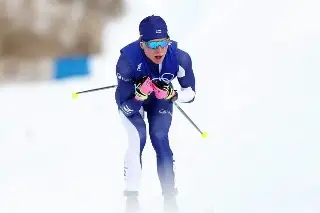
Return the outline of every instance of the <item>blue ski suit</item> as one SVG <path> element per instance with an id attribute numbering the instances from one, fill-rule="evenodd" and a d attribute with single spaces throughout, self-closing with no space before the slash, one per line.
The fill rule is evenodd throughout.
<path id="1" fill-rule="evenodd" d="M 174 158 L 169 143 L 168 133 L 170 129 L 172 118 L 173 105 L 172 101 L 156 99 L 153 92 L 146 101 L 139 101 L 134 98 L 135 94 L 135 82 L 144 76 L 148 76 L 152 79 L 169 83 L 177 77 L 181 88 L 178 92 L 178 102 L 193 102 L 195 95 L 195 79 L 192 67 L 192 62 L 188 53 L 182 50 L 177 47 L 177 42 L 171 41 L 169 45 L 168 50 L 162 64 L 155 64 L 146 56 L 140 46 L 139 41 L 135 41 L 120 49 L 121 54 L 116 65 L 116 73 L 118 84 L 115 94 L 115 99 L 119 109 L 120 117 L 127 132 L 128 138 L 128 147 L 124 164 L 126 191 L 139 191 L 142 164 L 141 159 L 142 152 L 146 143 L 146 124 L 144 120 L 144 114 L 146 111 L 149 127 L 149 136 L 157 157 L 157 170 L 163 194 L 167 194 L 174 193 L 175 189 Z"/>

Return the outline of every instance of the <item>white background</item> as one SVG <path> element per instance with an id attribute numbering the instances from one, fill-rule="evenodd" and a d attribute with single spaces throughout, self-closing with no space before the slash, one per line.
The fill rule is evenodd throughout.
<path id="1" fill-rule="evenodd" d="M 93 76 L 87 79 L 34 85 L 15 85 L 0 88 L 0 213 L 108 212 L 122 212 L 124 199 L 122 195 L 123 185 L 123 159 L 126 147 L 126 137 L 117 115 L 113 89 L 82 95 L 75 101 L 71 99 L 71 92 L 116 83 L 115 66 L 120 48 L 138 37 L 138 25 L 141 19 L 150 14 L 161 15 L 167 22 L 172 39 L 179 41 L 181 48 L 189 52 L 192 57 L 197 86 L 197 97 L 194 104 L 180 105 L 202 129 L 209 132 L 208 139 L 202 139 L 198 133 L 176 109 L 170 137 L 176 160 L 177 181 L 180 193 L 179 202 L 182 212 L 231 213 L 267 213 L 320 212 L 320 136 L 320 55 L 319 2 L 310 0 L 276 1 L 233 0 L 221 1 L 174 1 L 129 0 L 126 17 L 119 19 L 107 28 L 104 35 L 105 53 L 92 61 Z M 149 142 L 143 154 L 144 164 L 141 194 L 141 203 L 146 212 L 160 212 L 161 192 L 156 173 L 155 154 Z"/>

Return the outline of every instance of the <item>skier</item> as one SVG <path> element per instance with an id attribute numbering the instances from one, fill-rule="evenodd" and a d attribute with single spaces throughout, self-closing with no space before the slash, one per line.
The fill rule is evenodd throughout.
<path id="1" fill-rule="evenodd" d="M 115 94 L 115 99 L 119 109 L 120 117 L 128 135 L 128 148 L 126 153 L 124 165 L 125 187 L 124 195 L 127 197 L 126 201 L 127 209 L 134 211 L 139 208 L 138 195 L 142 165 L 141 158 L 142 152 L 146 143 L 146 126 L 144 118 L 146 112 L 149 125 L 149 134 L 152 145 L 156 153 L 157 161 L 157 170 L 162 190 L 162 194 L 164 198 L 164 212 L 177 212 L 177 206 L 176 200 L 177 190 L 175 184 L 174 163 L 173 154 L 169 144 L 168 133 L 170 129 L 172 119 L 173 103 L 174 101 L 186 103 L 192 102 L 195 97 L 195 79 L 193 71 L 191 58 L 188 53 L 178 48 L 176 41 L 171 40 L 168 34 L 167 25 L 165 21 L 159 16 L 152 15 L 143 19 L 139 25 L 139 30 L 140 36 L 138 40 L 127 45 L 120 50 L 121 53 L 116 66 L 116 73 L 118 84 Z M 171 81 L 177 78 L 182 90 L 174 90 Z"/>

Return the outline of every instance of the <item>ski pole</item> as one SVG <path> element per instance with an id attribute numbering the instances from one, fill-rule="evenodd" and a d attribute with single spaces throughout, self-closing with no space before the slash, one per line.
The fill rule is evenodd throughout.
<path id="1" fill-rule="evenodd" d="M 205 138 L 209 135 L 207 134 L 209 133 L 201 131 L 200 129 L 187 114 L 176 102 L 173 102 L 174 104 L 177 108 L 187 119 L 193 126 L 194 127 L 200 132 L 202 137 Z"/>
<path id="2" fill-rule="evenodd" d="M 200 133 L 203 138 L 205 138 L 209 135 L 207 134 L 209 133 L 201 131 L 200 129 L 187 114 L 176 102 L 173 102 L 174 104 L 177 108 L 187 119 Z M 91 89 L 77 92 L 72 93 L 72 98 L 75 99 L 77 98 L 79 94 L 91 92 L 101 90 L 113 88 L 117 87 L 117 85 L 111 85 L 109 86 L 103 87 Z"/>
<path id="3" fill-rule="evenodd" d="M 118 86 L 116 85 L 112 85 L 108 86 L 102 87 L 92 89 L 86 90 L 81 91 L 72 93 L 72 98 L 75 99 L 77 98 L 79 94 L 91 92 L 96 91 L 107 89 L 114 88 Z"/>

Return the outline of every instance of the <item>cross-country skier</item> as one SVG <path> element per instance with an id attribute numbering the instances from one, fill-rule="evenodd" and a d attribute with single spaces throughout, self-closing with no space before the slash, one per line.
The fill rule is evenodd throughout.
<path id="1" fill-rule="evenodd" d="M 119 58 L 116 67 L 116 73 L 118 84 L 115 94 L 116 102 L 119 108 L 120 116 L 128 135 L 128 147 L 125 158 L 125 163 L 124 167 L 126 188 L 124 193 L 127 198 L 127 209 L 135 210 L 138 206 L 138 193 L 142 167 L 141 156 L 143 150 L 146 143 L 146 124 L 144 120 L 144 116 L 146 111 L 149 127 L 149 136 L 157 157 L 157 169 L 164 199 L 164 211 L 172 210 L 175 213 L 177 209 L 176 198 L 177 191 L 175 184 L 174 163 L 173 154 L 169 144 L 168 133 L 170 129 L 172 119 L 173 101 L 188 103 L 192 102 L 195 97 L 195 79 L 192 67 L 192 62 L 188 53 L 178 48 L 177 43 L 169 38 L 166 22 L 159 16 L 152 15 L 145 18 L 140 22 L 139 27 L 140 36 L 138 40 L 131 43 L 121 49 Z M 179 91 L 173 89 L 171 82 L 176 76 L 181 87 Z"/>

